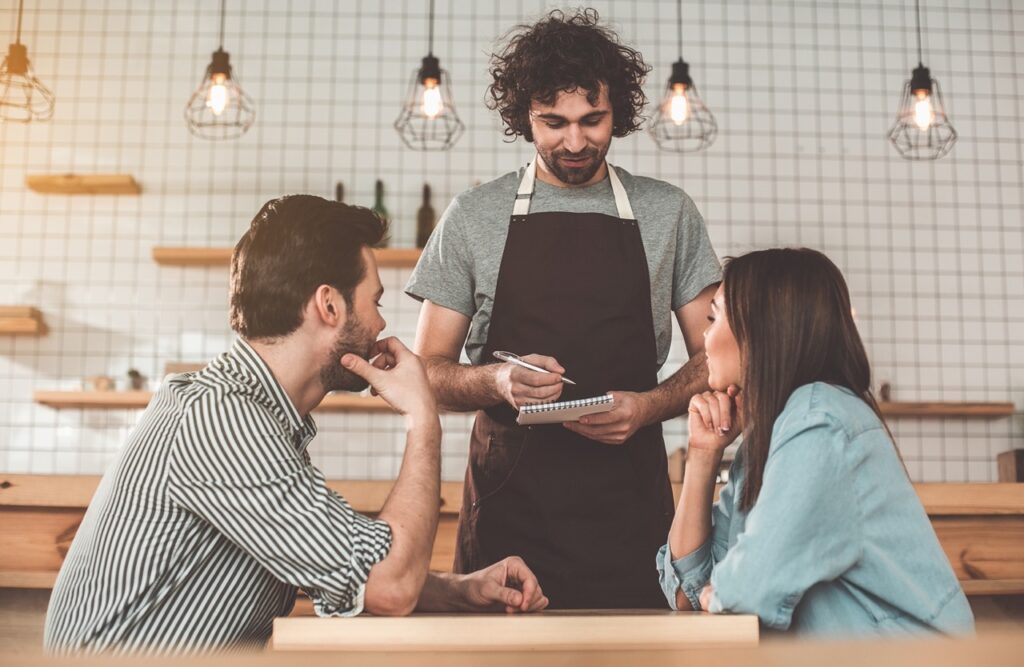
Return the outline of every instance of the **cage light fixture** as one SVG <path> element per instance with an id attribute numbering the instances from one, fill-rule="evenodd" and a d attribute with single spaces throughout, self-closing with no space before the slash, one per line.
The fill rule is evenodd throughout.
<path id="1" fill-rule="evenodd" d="M 689 73 L 689 64 L 682 59 L 682 0 L 677 1 L 677 26 L 680 57 L 672 66 L 672 72 L 663 98 L 651 121 L 650 134 L 660 149 L 677 152 L 692 152 L 704 150 L 712 144 L 717 134 L 717 122 L 703 101 Z"/>
<path id="2" fill-rule="evenodd" d="M 206 69 L 203 79 L 186 104 L 184 115 L 190 132 L 197 137 L 213 140 L 233 139 L 242 135 L 251 127 L 255 119 L 255 109 L 251 99 L 240 86 L 230 63 L 229 53 L 223 50 L 223 41 L 225 17 L 225 0 L 221 0 L 219 48 L 212 54 L 212 60 Z"/>
<path id="3" fill-rule="evenodd" d="M 464 131 L 464 125 L 458 116 L 451 91 L 450 78 L 447 71 L 441 68 L 439 59 L 433 55 L 434 20 L 435 16 L 434 0 L 429 1 L 429 22 L 428 55 L 422 59 L 420 68 L 414 71 L 401 111 L 394 124 L 395 128 L 405 145 L 415 150 L 448 150 L 453 146 Z"/>
<path id="4" fill-rule="evenodd" d="M 27 47 L 20 42 L 24 4 L 24 0 L 19 0 L 15 43 L 10 44 L 7 55 L 0 64 L 0 121 L 26 123 L 34 121 L 46 121 L 53 117 L 55 99 L 53 94 L 35 75 L 28 57 Z"/>
<path id="5" fill-rule="evenodd" d="M 899 104 L 896 120 L 888 135 L 890 141 L 903 158 L 910 160 L 935 160 L 947 154 L 956 142 L 958 136 L 946 113 L 942 92 L 938 81 L 931 77 L 930 71 L 923 63 L 921 39 L 920 1 L 915 0 L 918 64 L 909 80 L 905 82 Z"/>

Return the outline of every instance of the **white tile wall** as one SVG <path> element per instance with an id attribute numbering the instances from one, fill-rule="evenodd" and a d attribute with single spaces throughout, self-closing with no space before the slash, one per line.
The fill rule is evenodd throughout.
<path id="1" fill-rule="evenodd" d="M 432 184 L 438 211 L 458 191 L 512 169 L 529 158 L 529 145 L 504 143 L 495 114 L 483 108 L 487 54 L 501 33 L 555 5 L 535 0 L 439 0 L 436 53 L 450 72 L 466 134 L 449 154 L 418 154 L 404 149 L 391 127 L 408 79 L 426 50 L 425 0 L 229 1 L 225 43 L 241 83 L 257 102 L 257 123 L 245 137 L 224 145 L 191 138 L 181 112 L 216 45 L 218 4 L 210 1 L 45 0 L 27 3 L 23 36 L 38 74 L 57 94 L 56 116 L 50 124 L 0 125 L 0 303 L 37 304 L 45 313 L 51 333 L 43 338 L 0 337 L 0 471 L 99 474 L 124 440 L 139 412 L 54 410 L 31 403 L 34 388 L 78 388 L 83 375 L 123 375 L 131 366 L 157 378 L 166 360 L 207 360 L 227 348 L 232 336 L 226 322 L 226 270 L 158 267 L 149 258 L 152 245 L 232 245 L 264 200 L 286 193 L 310 192 L 332 197 L 335 180 L 345 181 L 348 201 L 369 204 L 377 177 L 385 179 L 396 245 L 411 245 L 422 183 Z M 706 154 L 681 156 L 659 152 L 645 134 L 615 141 L 610 158 L 628 169 L 682 185 L 702 209 L 718 251 L 723 257 L 766 245 L 807 244 L 827 252 L 846 273 L 878 381 L 889 381 L 898 400 L 1010 400 L 1024 406 L 1024 259 L 1022 117 L 1024 6 L 1014 0 L 936 0 L 923 2 L 926 62 L 940 81 L 961 140 L 949 156 L 934 164 L 904 163 L 884 140 L 902 84 L 914 64 L 911 2 L 884 0 L 701 2 L 685 1 L 684 57 L 720 124 L 720 137 Z M 1023 444 L 1024 416 L 1015 417 L 988 421 L 901 419 L 892 423 L 912 477 L 929 481 L 992 481 L 996 453 Z M 400 424 L 391 416 L 325 415 L 312 453 L 329 477 L 388 478 L 397 473 L 401 450 Z M 672 0 L 591 3 L 655 66 L 646 90 L 656 100 L 677 54 Z M 38 196 L 23 187 L 26 172 L 121 171 L 134 174 L 144 187 L 141 197 Z M 408 271 L 384 269 L 385 313 L 392 333 L 412 342 L 418 306 L 400 292 Z M 470 424 L 465 416 L 447 416 L 443 477 L 462 479 Z M 15 2 L 0 7 L 0 34 L 14 34 Z M 678 419 L 666 427 L 670 450 L 685 442 Z M 679 366 L 685 353 L 675 344 L 666 373 Z"/>

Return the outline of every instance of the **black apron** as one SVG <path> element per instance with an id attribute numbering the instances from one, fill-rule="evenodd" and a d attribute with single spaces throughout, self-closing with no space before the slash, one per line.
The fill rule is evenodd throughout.
<path id="1" fill-rule="evenodd" d="M 643 428 L 622 445 L 606 445 L 581 436 L 558 425 L 517 426 L 515 409 L 504 403 L 477 413 L 473 429 L 457 543 L 455 571 L 470 572 L 513 555 L 521 556 L 537 576 L 552 608 L 667 608 L 656 570 L 656 552 L 666 542 L 674 507 L 660 422 Z M 647 261 L 637 223 L 615 170 L 607 165 L 620 217 L 594 213 L 529 213 L 537 160 L 528 166 L 519 189 L 499 271 L 490 325 L 482 361 L 488 364 L 494 350 L 554 356 L 578 386 L 564 385 L 561 401 L 596 396 L 611 390 L 642 392 L 656 387 L 658 366 Z"/>

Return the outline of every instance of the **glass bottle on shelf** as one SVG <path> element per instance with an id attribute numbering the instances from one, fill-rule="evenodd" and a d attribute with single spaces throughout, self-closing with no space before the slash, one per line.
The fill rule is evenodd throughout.
<path id="1" fill-rule="evenodd" d="M 431 196 L 431 189 L 428 184 L 424 184 L 423 189 L 423 198 L 422 203 L 417 213 L 417 227 L 416 246 L 419 248 L 424 248 L 434 228 L 436 221 L 436 217 L 435 212 L 430 202 Z"/>
<path id="2" fill-rule="evenodd" d="M 385 206 L 383 201 L 384 195 L 384 185 L 382 180 L 378 179 L 375 185 L 375 202 L 371 210 L 383 220 L 390 222 L 390 215 Z M 379 248 L 387 247 L 390 239 L 390 232 L 375 246 Z"/>
<path id="3" fill-rule="evenodd" d="M 336 183 L 335 196 L 335 201 L 340 202 L 344 202 L 344 186 L 343 182 L 339 181 Z"/>

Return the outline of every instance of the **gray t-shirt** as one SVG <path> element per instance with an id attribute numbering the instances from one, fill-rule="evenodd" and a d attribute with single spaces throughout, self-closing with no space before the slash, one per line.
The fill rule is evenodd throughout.
<path id="1" fill-rule="evenodd" d="M 471 318 L 471 325 L 464 349 L 472 364 L 479 364 L 487 338 L 497 281 L 516 193 L 523 172 L 523 168 L 457 195 L 442 216 L 404 290 L 416 300 L 427 300 Z M 659 367 L 666 360 L 672 337 L 672 313 L 695 298 L 705 287 L 721 280 L 721 268 L 699 211 L 684 190 L 663 181 L 634 175 L 616 167 L 637 221 L 647 259 L 651 288 L 651 301 Z M 585 213 L 592 212 L 618 216 L 610 182 L 608 178 L 583 188 L 562 188 L 537 180 L 529 212 L 559 211 Z"/>

